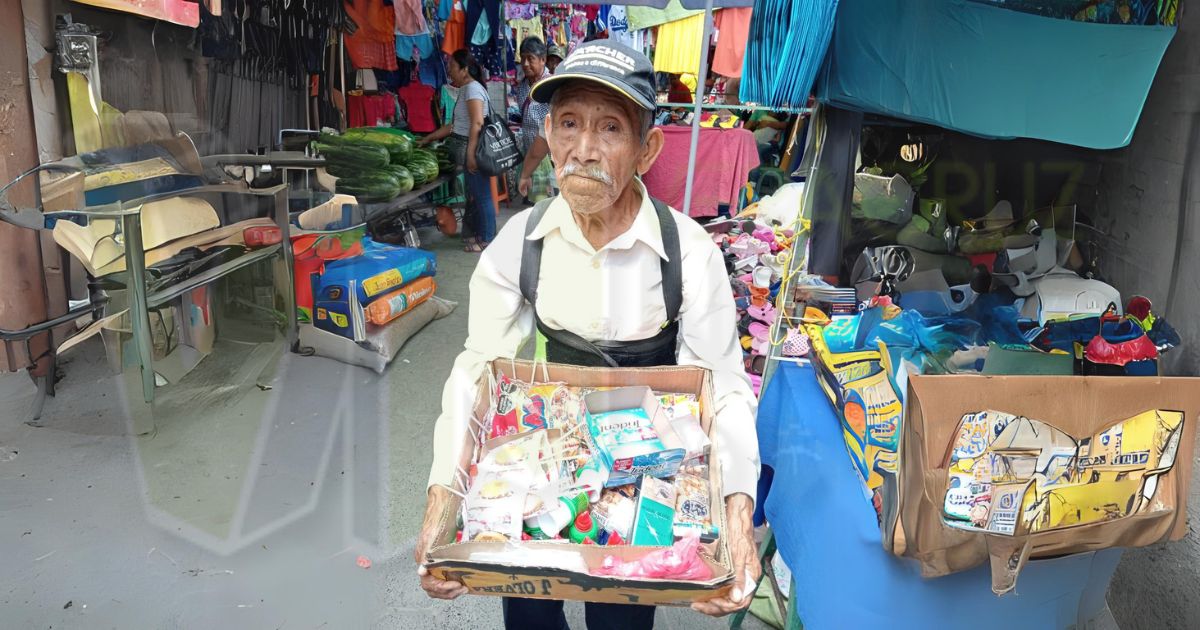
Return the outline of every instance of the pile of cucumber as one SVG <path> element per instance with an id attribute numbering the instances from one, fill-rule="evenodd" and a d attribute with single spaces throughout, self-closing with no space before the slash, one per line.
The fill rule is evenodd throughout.
<path id="1" fill-rule="evenodd" d="M 439 173 L 439 156 L 429 150 L 414 148 L 412 136 L 404 131 L 379 127 L 351 128 L 340 134 L 324 130 L 311 145 L 314 152 L 325 158 L 327 171 L 337 178 L 336 192 L 355 196 L 362 203 L 386 202 L 436 178 Z"/>

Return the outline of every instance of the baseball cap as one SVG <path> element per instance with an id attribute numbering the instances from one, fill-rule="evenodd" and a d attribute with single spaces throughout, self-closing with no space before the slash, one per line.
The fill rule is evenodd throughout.
<path id="1" fill-rule="evenodd" d="M 533 87 L 531 97 L 537 102 L 548 103 L 556 90 L 567 82 L 575 80 L 591 81 L 613 89 L 632 100 L 641 108 L 651 110 L 655 108 L 654 68 L 651 62 L 645 55 L 629 47 L 606 40 L 594 40 L 580 45 L 558 65 L 553 76 L 542 80 Z"/>
<path id="2" fill-rule="evenodd" d="M 554 56 L 560 59 L 566 59 L 567 55 L 563 48 L 557 45 L 551 45 L 548 49 L 547 56 Z"/>

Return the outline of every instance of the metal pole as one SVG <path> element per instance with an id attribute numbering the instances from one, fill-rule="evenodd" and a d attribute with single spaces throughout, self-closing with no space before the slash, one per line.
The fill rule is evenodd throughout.
<path id="1" fill-rule="evenodd" d="M 341 130 L 343 131 L 348 128 L 348 96 L 346 92 L 346 71 L 345 60 L 344 31 L 339 31 L 339 48 L 338 53 L 339 57 L 338 61 L 340 70 L 340 81 L 342 105 L 341 116 Z"/>
<path id="2" fill-rule="evenodd" d="M 698 147 L 702 109 L 702 105 L 709 62 L 709 45 L 713 23 L 713 0 L 706 0 L 703 31 L 701 45 L 701 58 L 694 99 L 693 117 L 684 200 L 682 211 L 690 216 L 696 158 Z"/>
<path id="3" fill-rule="evenodd" d="M 154 398 L 155 376 L 153 365 L 153 340 L 149 326 L 149 313 L 145 272 L 145 255 L 140 223 L 141 219 L 140 212 L 123 215 L 122 220 L 127 272 L 127 284 L 126 289 L 129 302 L 129 312 L 131 323 L 133 344 L 139 360 L 140 373 L 145 403 L 152 403 Z"/>

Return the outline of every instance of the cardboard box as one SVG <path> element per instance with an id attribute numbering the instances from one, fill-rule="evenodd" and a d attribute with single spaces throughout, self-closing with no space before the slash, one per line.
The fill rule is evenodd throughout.
<path id="1" fill-rule="evenodd" d="M 969 569 L 991 560 L 994 590 L 999 593 L 1011 590 L 1021 567 L 1028 558 L 1047 557 L 1114 547 L 1137 547 L 1182 538 L 1187 532 L 1187 485 L 1192 473 L 1196 425 L 1200 418 L 1200 378 L 1033 376 L 953 376 L 910 376 L 900 450 L 899 513 L 894 532 L 884 532 L 883 545 L 893 553 L 919 560 L 925 577 L 935 577 Z M 1014 531 L 1014 536 L 965 531 L 944 523 L 943 508 L 947 491 L 949 451 L 963 415 L 989 409 L 1040 420 L 1079 440 L 1094 435 L 1151 409 L 1183 412 L 1184 422 L 1172 468 L 1158 476 L 1155 497 L 1127 516 L 1100 522 L 1087 522 L 1048 531 Z M 1018 496 L 1024 495 L 1023 486 L 1001 489 Z M 992 515 L 1014 521 L 1016 515 Z M 1007 521 L 996 526 L 1007 530 Z"/>
<path id="2" fill-rule="evenodd" d="M 711 567 L 714 577 L 704 582 L 673 580 L 643 580 L 596 576 L 580 570 L 549 566 L 532 558 L 548 550 L 571 551 L 581 566 L 596 568 L 610 555 L 629 562 L 661 548 L 651 547 L 578 545 L 545 541 L 527 541 L 514 546 L 520 551 L 505 561 L 472 560 L 472 554 L 500 553 L 514 548 L 513 542 L 454 542 L 460 501 L 456 496 L 442 515 L 436 545 L 431 549 L 426 566 L 436 578 L 461 582 L 472 594 L 615 603 L 681 606 L 722 596 L 732 588 L 732 570 L 724 537 L 702 547 L 702 559 Z M 701 425 L 711 438 L 714 406 L 710 372 L 699 367 L 632 368 L 626 369 L 576 367 L 553 364 L 535 366 L 529 362 L 498 360 L 489 367 L 493 377 L 506 376 L 524 381 L 561 382 L 583 387 L 618 387 L 647 386 L 658 392 L 672 392 L 697 395 L 701 405 Z M 726 531 L 718 458 L 712 457 L 709 466 L 713 521 L 722 531 Z M 482 447 L 476 431 L 465 436 L 461 466 L 466 471 Z M 477 422 L 484 417 L 489 407 L 488 374 L 480 380 L 474 413 Z"/>
<path id="3" fill-rule="evenodd" d="M 672 476 L 677 472 L 685 458 L 686 452 L 669 419 L 663 411 L 657 398 L 649 387 L 629 387 L 591 393 L 584 397 L 587 423 L 593 437 L 599 432 L 597 416 L 606 413 L 640 408 L 644 410 L 663 449 L 648 449 L 645 443 L 639 442 L 616 445 L 611 450 L 597 443 L 595 451 L 605 469 L 610 471 L 605 487 L 613 487 L 634 483 L 643 475 L 661 478 Z"/>

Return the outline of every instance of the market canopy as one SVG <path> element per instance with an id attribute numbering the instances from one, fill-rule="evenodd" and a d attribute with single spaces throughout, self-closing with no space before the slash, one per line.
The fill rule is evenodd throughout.
<path id="1" fill-rule="evenodd" d="M 1129 144 L 1162 56 L 1175 33 L 1176 27 L 1086 23 L 1019 12 L 967 0 L 915 2 L 900 0 L 840 0 L 831 44 L 815 89 L 818 99 L 834 106 L 930 124 L 982 136 L 1000 138 L 1034 138 L 1098 149 L 1118 148 Z"/>

